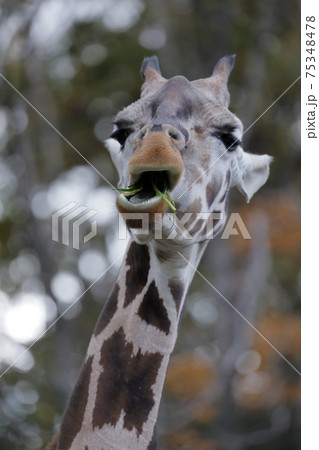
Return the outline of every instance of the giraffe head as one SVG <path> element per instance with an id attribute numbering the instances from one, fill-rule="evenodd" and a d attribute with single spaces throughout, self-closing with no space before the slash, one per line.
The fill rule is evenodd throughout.
<path id="1" fill-rule="evenodd" d="M 237 186 L 248 202 L 254 194 L 266 181 L 269 175 L 269 166 L 272 158 L 267 155 L 255 155 L 244 152 L 241 141 L 243 132 L 242 123 L 228 108 L 230 98 L 227 86 L 227 81 L 234 64 L 235 56 L 226 56 L 217 63 L 212 74 L 209 78 L 190 81 L 180 75 L 167 80 L 161 74 L 157 57 L 154 56 L 143 61 L 141 72 L 144 81 L 141 92 L 141 98 L 118 113 L 114 121 L 114 130 L 107 142 L 113 161 L 119 173 L 119 189 L 134 185 L 133 193 L 126 196 L 120 194 L 117 199 L 117 206 L 121 214 L 147 213 L 149 217 L 147 234 L 134 236 L 139 243 L 153 239 L 156 217 L 163 217 L 163 237 L 171 235 L 175 223 L 168 205 L 158 193 L 167 191 L 175 203 L 177 219 L 183 218 L 183 227 L 188 230 L 193 239 L 197 242 L 207 239 L 207 231 L 203 218 L 208 218 L 211 213 L 219 214 L 219 219 L 213 221 L 212 236 L 221 230 L 226 219 L 226 208 L 230 187 Z M 177 240 L 182 239 L 181 235 L 175 233 Z M 134 229 L 134 220 L 130 226 L 127 220 L 128 226 Z"/>

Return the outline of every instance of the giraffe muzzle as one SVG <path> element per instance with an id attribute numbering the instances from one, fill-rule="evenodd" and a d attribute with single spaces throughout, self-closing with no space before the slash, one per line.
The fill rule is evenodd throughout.
<path id="1" fill-rule="evenodd" d="M 185 136 L 177 129 L 169 125 L 149 125 L 141 129 L 134 139 L 134 152 L 129 162 L 128 168 L 130 179 L 130 185 L 134 185 L 137 192 L 133 195 L 119 196 L 117 202 L 118 209 L 122 212 L 158 212 L 165 213 L 169 207 L 157 192 L 171 192 L 178 182 L 182 175 L 184 169 L 184 165 L 181 153 L 185 146 Z"/>

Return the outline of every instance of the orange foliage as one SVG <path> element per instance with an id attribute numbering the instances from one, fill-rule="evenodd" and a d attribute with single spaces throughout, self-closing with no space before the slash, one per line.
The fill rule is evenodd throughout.
<path id="1" fill-rule="evenodd" d="M 280 404 L 300 404 L 300 380 L 290 380 L 277 373 L 270 373 L 269 380 L 269 385 L 257 392 L 252 392 L 242 389 L 241 383 L 245 382 L 242 378 L 237 380 L 236 393 L 236 402 L 241 408 L 245 408 L 253 410 L 272 408 Z"/>
<path id="2" fill-rule="evenodd" d="M 270 245 L 274 252 L 290 256 L 294 255 L 299 257 L 301 236 L 300 209 L 299 204 L 294 197 L 284 194 L 275 194 L 268 197 L 256 198 L 248 205 L 240 209 L 239 213 L 252 238 L 254 238 L 252 228 L 249 224 L 250 220 L 253 220 L 254 215 L 266 215 L 268 220 Z M 249 244 L 249 240 L 245 240 L 239 232 L 239 236 L 231 236 L 230 238 L 239 251 L 247 251 Z"/>
<path id="3" fill-rule="evenodd" d="M 235 381 L 234 386 L 236 401 L 241 408 L 245 408 L 253 410 L 264 409 L 278 404 L 283 398 L 283 379 L 279 379 L 275 374 L 269 375 L 264 372 L 257 372 L 252 375 L 255 377 L 266 377 L 265 382 L 256 387 L 252 381 L 250 376 L 238 376 Z"/>
<path id="4" fill-rule="evenodd" d="M 217 450 L 221 448 L 212 440 L 206 439 L 199 435 L 196 431 L 184 430 L 179 430 L 181 431 L 170 434 L 167 438 L 167 447 L 171 450 L 180 448 L 186 450 Z"/>
<path id="5" fill-rule="evenodd" d="M 266 337 L 269 342 L 285 356 L 292 356 L 298 360 L 301 350 L 301 321 L 300 316 L 291 314 L 289 315 L 279 315 L 275 314 L 264 318 L 258 323 L 256 327 L 262 335 Z M 256 335 L 255 345 L 255 349 L 261 354 L 263 363 L 265 364 L 269 363 L 269 359 L 280 358 L 266 341 Z"/>
<path id="6" fill-rule="evenodd" d="M 199 359 L 188 355 L 171 362 L 168 369 L 165 386 L 166 393 L 174 397 L 188 400 L 194 397 L 210 385 L 214 377 L 214 372 L 211 366 Z"/>
<path id="7" fill-rule="evenodd" d="M 211 424 L 218 414 L 218 410 L 216 406 L 213 405 L 208 403 L 206 404 L 202 404 L 194 408 L 192 412 L 193 421 L 201 425 L 207 425 Z"/>
<path id="8" fill-rule="evenodd" d="M 298 404 L 300 401 L 300 380 L 299 376 L 274 350 L 266 341 L 259 336 L 255 335 L 254 349 L 261 355 L 261 364 L 258 372 L 248 375 L 238 375 L 235 381 L 234 387 L 236 400 L 241 407 L 252 409 L 261 409 L 284 403 Z M 291 314 L 289 315 L 272 315 L 264 318 L 255 326 L 265 338 L 297 368 L 299 363 L 301 346 L 301 328 L 300 317 L 296 315 Z M 293 372 L 291 377 L 285 376 L 281 369 L 287 370 Z M 283 368 L 283 364 L 288 366 Z"/>

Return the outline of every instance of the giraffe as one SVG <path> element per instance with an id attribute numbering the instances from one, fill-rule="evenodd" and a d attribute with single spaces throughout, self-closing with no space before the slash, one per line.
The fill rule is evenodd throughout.
<path id="1" fill-rule="evenodd" d="M 230 187 L 237 186 L 248 202 L 269 176 L 270 156 L 249 154 L 242 149 L 243 124 L 228 108 L 230 98 L 227 86 L 228 78 L 234 65 L 235 55 L 220 59 L 209 78 L 191 81 L 179 75 L 167 80 L 162 76 L 157 57 L 144 58 L 141 69 L 143 82 L 140 99 L 120 111 L 114 119 L 114 129 L 107 143 L 111 156 L 119 175 L 119 187 L 124 189 L 131 184 L 140 188 L 127 197 L 119 193 L 116 202 L 118 210 L 126 220 L 126 224 L 131 236 L 114 288 L 102 311 L 89 344 L 86 358 L 64 414 L 60 430 L 49 448 L 63 450 L 139 450 L 156 448 L 156 422 L 168 363 L 176 341 L 181 313 L 187 291 L 207 243 L 220 232 L 225 224 Z M 154 185 L 161 191 L 167 188 L 175 204 L 176 214 L 171 213 L 168 203 L 155 190 Z M 141 215 L 147 215 L 147 221 L 141 232 Z"/>

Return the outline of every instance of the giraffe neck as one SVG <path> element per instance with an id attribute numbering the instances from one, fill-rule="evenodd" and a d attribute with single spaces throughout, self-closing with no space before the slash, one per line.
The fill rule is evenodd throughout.
<path id="1" fill-rule="evenodd" d="M 99 318 L 90 342 L 85 362 L 71 397 L 62 422 L 58 449 L 133 449 L 146 449 L 155 448 L 153 435 L 169 358 L 176 341 L 179 320 L 186 293 L 193 275 L 193 270 L 178 253 L 179 250 L 196 267 L 204 247 L 196 244 L 174 251 L 163 243 L 154 241 L 146 245 L 139 245 L 131 241 L 123 261 L 116 284 Z"/>

